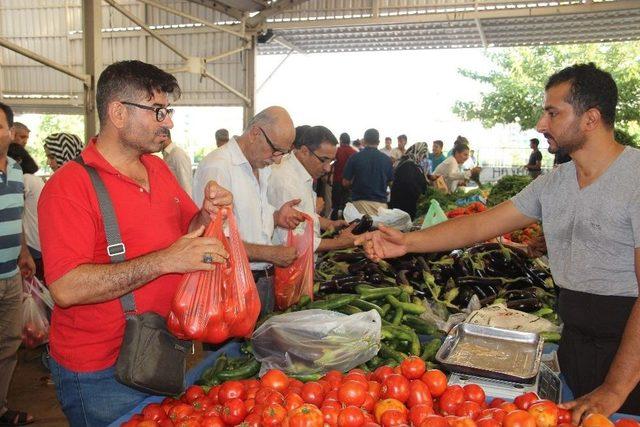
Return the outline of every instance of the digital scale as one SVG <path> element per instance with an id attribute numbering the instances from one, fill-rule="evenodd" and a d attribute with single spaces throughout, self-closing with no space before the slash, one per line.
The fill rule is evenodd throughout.
<path id="1" fill-rule="evenodd" d="M 525 392 L 534 392 L 540 397 L 557 403 L 561 400 L 562 383 L 557 373 L 557 361 L 554 356 L 543 362 L 542 352 L 543 342 L 539 334 L 465 323 L 454 326 L 436 355 L 436 360 L 450 372 L 449 383 L 458 385 L 479 384 L 488 396 L 512 400 Z"/>

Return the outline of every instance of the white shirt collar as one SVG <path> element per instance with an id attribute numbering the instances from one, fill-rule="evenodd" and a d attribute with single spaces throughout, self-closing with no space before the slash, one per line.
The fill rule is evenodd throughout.
<path id="1" fill-rule="evenodd" d="M 168 145 L 164 147 L 163 152 L 164 155 L 169 155 L 176 147 L 172 140 Z"/>
<path id="2" fill-rule="evenodd" d="M 299 160 L 295 154 L 295 151 L 289 154 L 291 165 L 296 174 L 301 177 L 306 181 L 312 181 L 313 179 L 304 166 Z"/>
<path id="3" fill-rule="evenodd" d="M 245 163 L 249 164 L 248 160 L 242 151 L 235 137 L 232 137 L 226 145 L 228 145 L 228 149 L 231 156 L 231 160 L 234 165 L 240 165 Z"/>

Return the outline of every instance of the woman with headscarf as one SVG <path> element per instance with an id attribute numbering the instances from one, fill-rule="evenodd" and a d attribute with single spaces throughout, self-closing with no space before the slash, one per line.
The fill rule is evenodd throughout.
<path id="1" fill-rule="evenodd" d="M 409 148 L 401 158 L 394 171 L 394 176 L 391 188 L 390 200 L 389 204 L 390 208 L 397 208 L 407 212 L 413 220 L 416 214 L 417 204 L 420 195 L 426 191 L 427 184 L 426 175 L 427 171 L 423 171 L 420 165 L 428 154 L 428 145 L 424 142 L 417 142 Z"/>
<path id="2" fill-rule="evenodd" d="M 54 172 L 67 162 L 74 159 L 79 156 L 84 147 L 82 140 L 77 135 L 69 133 L 55 133 L 46 137 L 44 141 L 44 147 L 47 158 L 47 163 Z"/>

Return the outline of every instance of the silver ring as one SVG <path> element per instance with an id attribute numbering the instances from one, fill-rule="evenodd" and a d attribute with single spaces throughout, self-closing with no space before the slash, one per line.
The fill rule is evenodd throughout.
<path id="1" fill-rule="evenodd" d="M 212 253 L 208 252 L 206 252 L 203 257 L 202 262 L 205 263 L 212 264 L 213 262 L 213 258 Z"/>

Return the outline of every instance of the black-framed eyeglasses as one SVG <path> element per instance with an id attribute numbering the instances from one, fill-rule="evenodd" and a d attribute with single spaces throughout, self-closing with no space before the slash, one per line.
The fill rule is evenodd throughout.
<path id="1" fill-rule="evenodd" d="M 167 116 L 170 117 L 174 114 L 174 108 L 160 107 L 156 107 L 144 105 L 126 101 L 120 101 L 120 103 L 131 106 L 155 112 L 157 122 L 161 122 L 165 120 Z"/>
<path id="2" fill-rule="evenodd" d="M 287 154 L 292 150 L 283 150 L 275 146 L 265 132 L 261 127 L 258 127 L 258 128 L 264 136 L 267 143 L 269 145 L 272 150 L 272 156 L 276 157 L 278 156 L 282 156 Z"/>
<path id="3" fill-rule="evenodd" d="M 313 150 L 308 150 L 323 164 L 329 164 L 327 165 L 332 166 L 335 164 L 336 160 L 331 158 L 323 157 L 318 156 Z"/>

